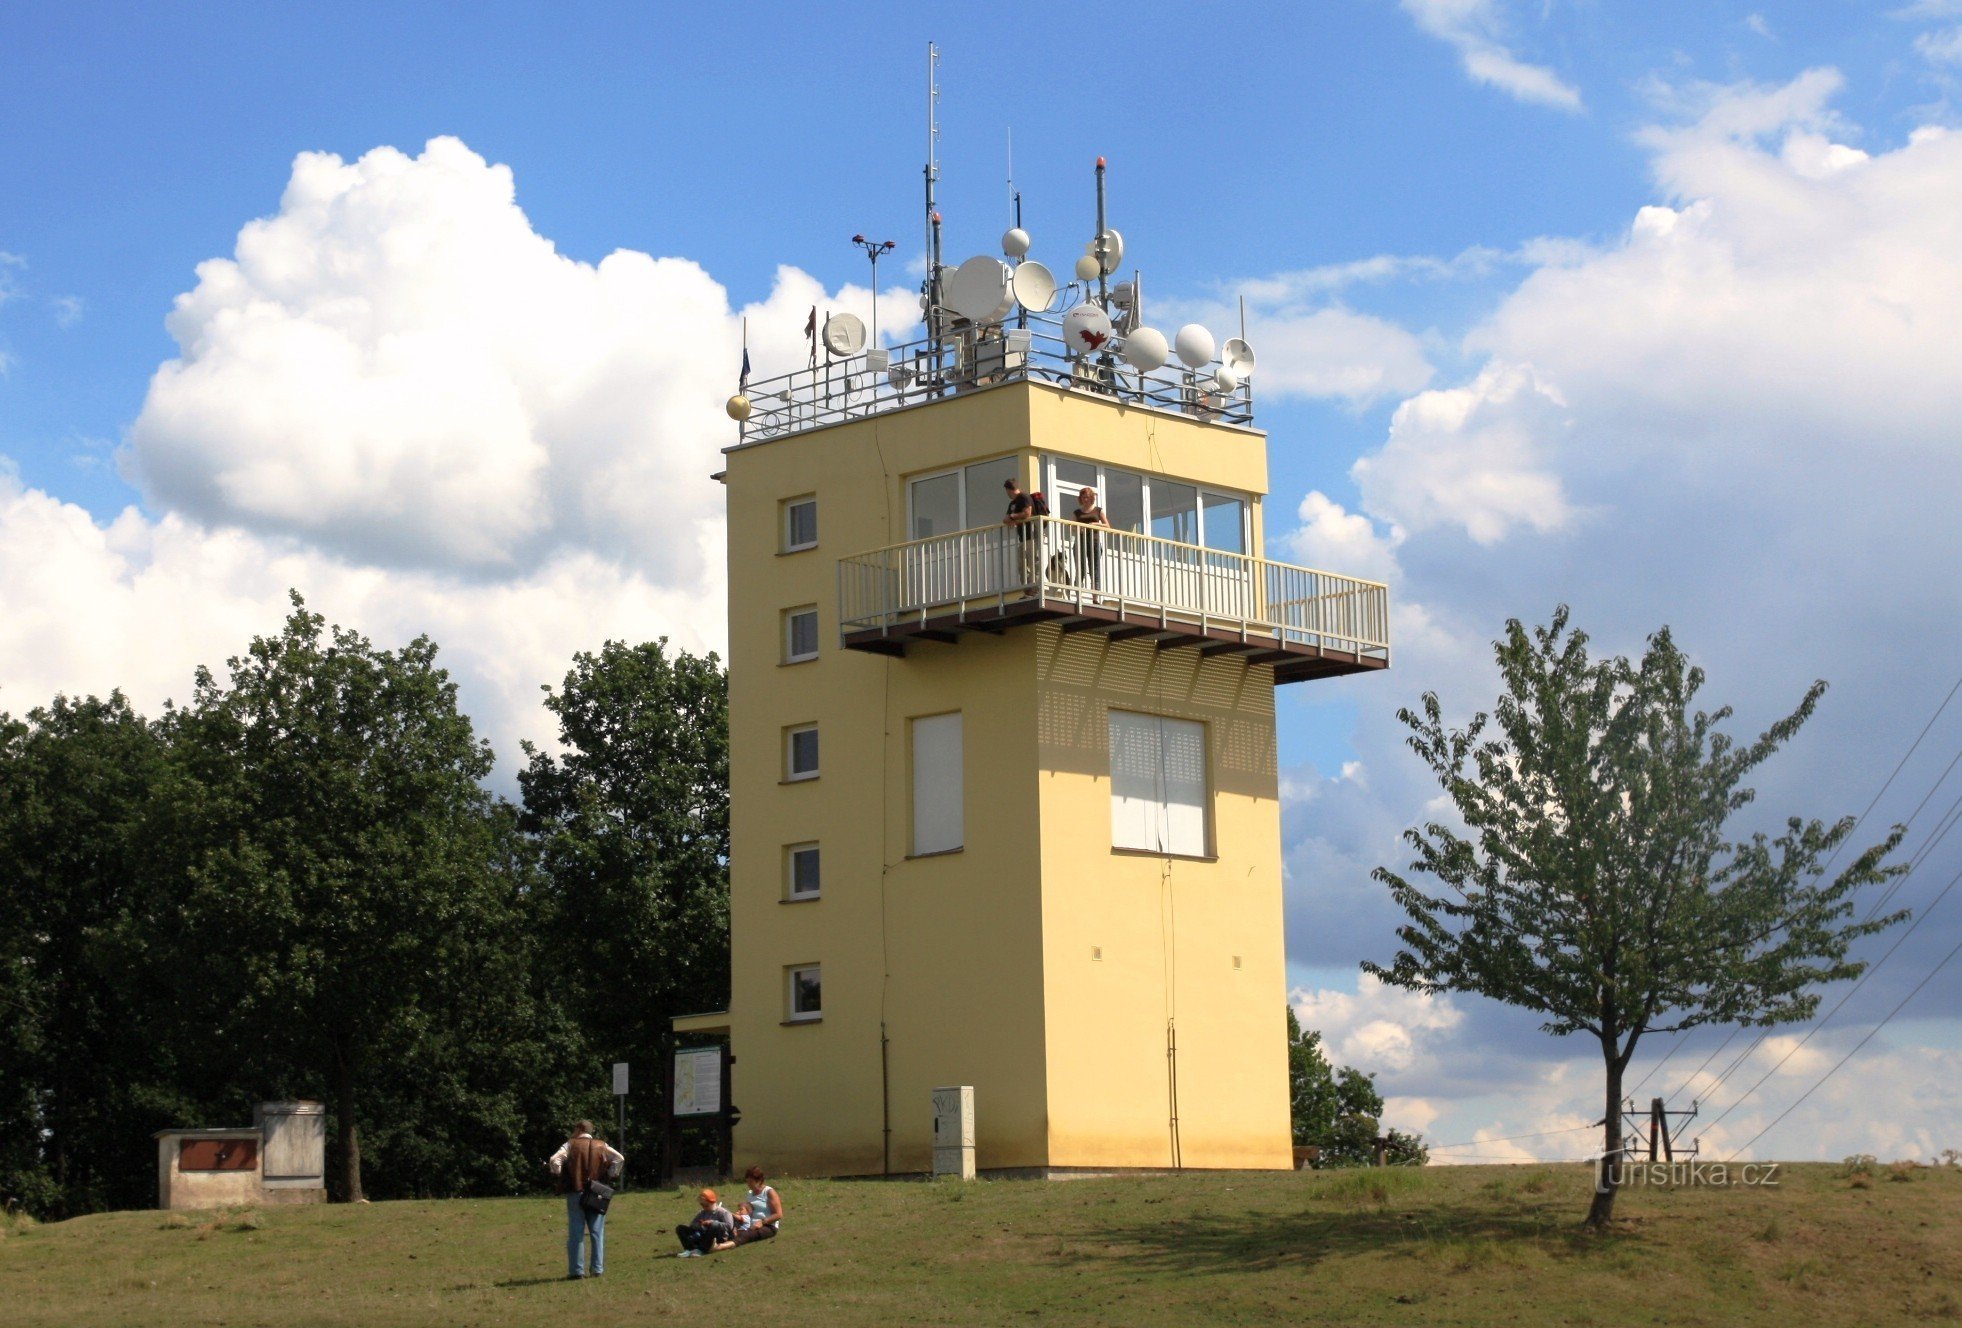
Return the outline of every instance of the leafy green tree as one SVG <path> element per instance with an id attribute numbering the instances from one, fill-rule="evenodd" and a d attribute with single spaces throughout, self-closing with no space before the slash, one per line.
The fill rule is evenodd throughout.
<path id="1" fill-rule="evenodd" d="M 1317 1169 L 1373 1164 L 1384 1103 L 1374 1084 L 1374 1076 L 1349 1066 L 1334 1068 L 1322 1049 L 1319 1031 L 1302 1029 L 1291 1005 L 1287 1011 L 1290 1051 L 1290 1076 L 1293 1140 L 1297 1146 L 1318 1146 Z M 1393 1164 L 1419 1165 L 1429 1160 L 1421 1135 L 1391 1130 L 1386 1160 Z"/>
<path id="2" fill-rule="evenodd" d="M 44 1215 L 63 1217 L 105 1206 L 147 1204 L 153 1192 L 154 1154 L 148 1135 L 159 1126 L 156 1051 L 133 1033 L 134 1011 L 114 943 L 130 912 L 136 882 L 149 854 L 144 827 L 163 772 L 162 750 L 154 732 L 118 692 L 106 699 L 57 697 L 19 722 L 0 714 L 0 1191 Z"/>
<path id="3" fill-rule="evenodd" d="M 161 890 L 155 920 L 187 1000 L 177 1027 L 198 1026 L 204 1050 L 186 1049 L 195 1073 L 226 1088 L 209 1096 L 243 1110 L 256 1090 L 327 1091 L 335 1134 L 333 1191 L 350 1201 L 363 1198 L 363 1125 L 374 1118 L 363 1095 L 422 1069 L 423 1080 L 393 1095 L 397 1105 L 436 1085 L 495 1035 L 477 1024 L 494 1016 L 508 981 L 524 992 L 517 890 L 502 872 L 495 803 L 480 785 L 493 759 L 456 705 L 456 690 L 426 637 L 391 652 L 310 612 L 297 592 L 283 630 L 228 662 L 228 680 L 199 669 L 193 704 L 163 721 L 183 786 L 163 856 L 184 866 Z M 482 1119 L 459 1091 L 446 1102 Z"/>
<path id="4" fill-rule="evenodd" d="M 1423 696 L 1421 713 L 1400 711 L 1413 750 L 1429 765 L 1463 821 L 1463 830 L 1433 822 L 1405 833 L 1417 856 L 1411 868 L 1445 887 L 1432 893 L 1387 868 L 1375 872 L 1410 918 L 1393 961 L 1363 967 L 1392 984 L 1423 992 L 1473 992 L 1538 1012 L 1556 1037 L 1582 1032 L 1597 1041 L 1604 1064 L 1603 1153 L 1618 1157 L 1623 1073 L 1643 1036 L 1714 1023 L 1769 1025 L 1804 1019 L 1817 1008 L 1816 984 L 1857 976 L 1865 965 L 1845 958 L 1851 943 L 1899 921 L 1905 913 L 1851 922 L 1856 892 L 1902 871 L 1884 864 L 1904 833 L 1900 826 L 1827 882 L 1819 865 L 1848 839 L 1855 822 L 1789 819 L 1782 834 L 1728 841 L 1724 825 L 1754 795 L 1741 781 L 1795 734 L 1812 713 L 1825 685 L 1815 682 L 1794 711 L 1741 748 L 1718 729 L 1732 712 L 1691 710 L 1704 680 L 1662 628 L 1637 664 L 1620 657 L 1593 661 L 1562 605 L 1548 626 L 1529 630 L 1513 619 L 1495 650 L 1505 689 L 1495 707 L 1498 734 L 1487 739 L 1483 712 L 1461 731 L 1446 726 L 1435 694 Z M 1616 1169 L 1607 1165 L 1588 1216 L 1590 1227 L 1612 1218 Z"/>
<path id="5" fill-rule="evenodd" d="M 729 988 L 728 881 L 729 823 L 727 678 L 716 656 L 668 655 L 665 640 L 633 646 L 608 641 L 598 653 L 579 653 L 558 692 L 549 692 L 545 704 L 558 717 L 563 751 L 556 756 L 526 746 L 530 766 L 520 774 L 526 827 L 538 837 L 544 871 L 546 926 L 560 955 L 578 957 L 565 968 L 593 975 L 566 983 L 579 1026 L 603 1058 L 629 1061 L 654 1084 L 673 1046 L 671 1021 L 675 1015 L 726 1008 Z"/>

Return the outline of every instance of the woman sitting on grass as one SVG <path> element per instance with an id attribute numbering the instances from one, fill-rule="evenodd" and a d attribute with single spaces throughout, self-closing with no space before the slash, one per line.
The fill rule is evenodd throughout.
<path id="1" fill-rule="evenodd" d="M 746 1244 L 771 1238 L 778 1234 L 778 1228 L 783 1216 L 783 1208 L 779 1194 L 766 1183 L 765 1174 L 761 1166 L 751 1166 L 746 1173 L 747 1193 L 740 1206 L 738 1224 L 733 1244 Z"/>

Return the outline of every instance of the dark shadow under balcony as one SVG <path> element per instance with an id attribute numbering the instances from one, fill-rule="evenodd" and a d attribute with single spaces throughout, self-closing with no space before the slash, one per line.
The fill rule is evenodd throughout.
<path id="1" fill-rule="evenodd" d="M 913 642 L 953 644 L 970 632 L 1002 633 L 1018 626 L 1053 622 L 1065 632 L 1098 631 L 1115 640 L 1149 640 L 1161 649 L 1194 648 L 1204 655 L 1232 655 L 1273 668 L 1277 684 L 1383 669 L 1390 663 L 1387 586 L 1378 583 L 1142 535 L 1045 518 L 1020 528 L 994 526 L 926 539 L 846 557 L 838 563 L 842 644 L 848 648 L 902 656 Z"/>

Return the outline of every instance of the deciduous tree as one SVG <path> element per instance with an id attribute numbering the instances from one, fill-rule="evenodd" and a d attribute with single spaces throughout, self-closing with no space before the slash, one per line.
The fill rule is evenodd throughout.
<path id="1" fill-rule="evenodd" d="M 1363 967 L 1389 982 L 1421 992 L 1469 991 L 1536 1011 L 1552 1035 L 1585 1034 L 1597 1043 L 1604 1063 L 1603 1154 L 1618 1156 L 1623 1073 L 1643 1036 L 1713 1023 L 1769 1025 L 1805 1019 L 1817 1008 L 1817 985 L 1858 975 L 1865 966 L 1846 957 L 1853 942 L 1901 920 L 1905 912 L 1853 921 L 1857 893 L 1904 869 L 1885 865 L 1903 832 L 1899 826 L 1827 880 L 1820 866 L 1848 840 L 1856 822 L 1788 819 L 1781 834 L 1726 838 L 1726 823 L 1754 797 L 1741 781 L 1800 730 L 1825 689 L 1815 682 L 1793 712 L 1741 747 L 1719 730 L 1732 711 L 1692 709 L 1704 680 L 1662 628 L 1637 663 L 1621 657 L 1591 660 L 1563 605 L 1546 628 L 1511 622 L 1495 650 L 1505 689 L 1495 705 L 1496 735 L 1481 712 L 1463 730 L 1447 726 L 1436 694 L 1399 716 L 1411 731 L 1409 745 L 1430 767 L 1462 820 L 1462 828 L 1435 821 L 1407 831 L 1415 874 L 1440 883 L 1429 890 L 1385 867 L 1375 873 L 1410 917 L 1391 963 Z M 1599 1228 L 1613 1216 L 1615 1169 L 1606 1165 L 1587 1222 Z"/>

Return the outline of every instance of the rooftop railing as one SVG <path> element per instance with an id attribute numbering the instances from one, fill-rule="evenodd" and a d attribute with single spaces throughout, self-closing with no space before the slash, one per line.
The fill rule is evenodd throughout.
<path id="1" fill-rule="evenodd" d="M 1246 427 L 1253 421 L 1252 386 L 1242 381 L 1231 394 L 1214 391 L 1214 365 L 1194 370 L 1177 361 L 1147 373 L 1132 369 L 1112 350 L 1081 357 L 1071 353 L 1063 341 L 1061 320 L 1045 315 L 1023 315 L 1023 322 L 962 328 L 934 342 L 930 337 L 885 348 L 872 348 L 847 358 L 829 358 L 796 371 L 747 385 L 751 413 L 741 426 L 741 443 L 749 444 L 1011 382 L 1039 380 L 1097 393 L 1132 405 Z"/>
<path id="2" fill-rule="evenodd" d="M 1389 663 L 1388 592 L 1384 584 L 1052 517 L 1017 527 L 995 526 L 928 538 L 842 558 L 838 564 L 841 634 L 911 630 L 939 620 L 1000 613 L 1010 605 L 1030 598 L 1049 606 L 1091 605 L 1117 611 L 1125 621 L 1154 621 L 1169 630 L 1192 629 L 1205 636 L 1227 631 L 1247 640 L 1270 640 L 1282 648 L 1349 652 L 1365 659 Z"/>

